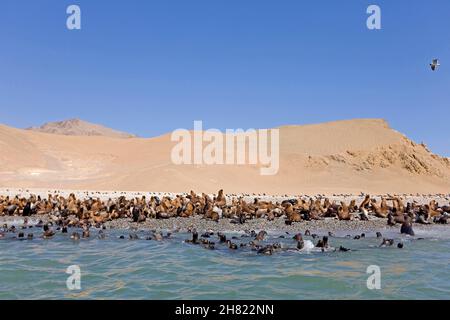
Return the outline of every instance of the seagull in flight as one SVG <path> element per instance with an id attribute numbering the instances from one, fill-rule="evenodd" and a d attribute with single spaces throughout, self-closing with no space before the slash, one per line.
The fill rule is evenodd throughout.
<path id="1" fill-rule="evenodd" d="M 433 72 L 434 71 L 440 66 L 440 64 L 438 59 L 433 59 L 432 64 L 431 62 L 430 66 Z"/>

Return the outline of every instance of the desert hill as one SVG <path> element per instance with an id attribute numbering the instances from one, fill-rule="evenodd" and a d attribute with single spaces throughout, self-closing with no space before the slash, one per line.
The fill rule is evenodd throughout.
<path id="1" fill-rule="evenodd" d="M 22 130 L 0 125 L 0 187 L 56 188 L 75 189 L 184 192 L 192 189 L 201 192 L 214 192 L 223 187 L 227 193 L 308 194 L 357 193 L 363 192 L 376 193 L 450 193 L 450 160 L 433 154 L 423 145 L 417 144 L 393 129 L 382 119 L 357 119 L 312 125 L 280 127 L 280 166 L 278 174 L 273 176 L 261 176 L 258 165 L 231 166 L 227 165 L 174 165 L 171 160 L 171 150 L 176 143 L 171 141 L 170 134 L 148 139 L 132 137 L 126 140 L 106 135 L 58 135 L 32 130 Z"/>
<path id="2" fill-rule="evenodd" d="M 63 135 L 74 136 L 100 136 L 120 138 L 129 138 L 134 137 L 133 135 L 108 128 L 101 125 L 91 123 L 78 119 L 71 119 L 69 120 L 53 122 L 46 123 L 39 127 L 33 127 L 26 129 L 32 131 L 48 133 Z"/>

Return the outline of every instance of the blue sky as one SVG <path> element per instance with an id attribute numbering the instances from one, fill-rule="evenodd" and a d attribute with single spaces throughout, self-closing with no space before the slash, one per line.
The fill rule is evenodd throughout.
<path id="1" fill-rule="evenodd" d="M 341 119 L 374 117 L 387 119 L 393 127 L 419 142 L 425 141 L 434 152 L 450 157 L 450 2 L 446 0 L 422 1 L 410 0 L 368 1 L 230 0 L 130 0 L 126 1 L 2 0 L 0 4 L 0 123 L 18 127 L 27 127 L 45 122 L 76 117 L 147 137 L 165 133 L 177 128 L 192 128 L 194 120 L 203 120 L 205 128 L 258 128 L 292 124 L 314 123 Z M 66 27 L 66 7 L 71 4 L 80 5 L 82 12 L 82 31 L 69 31 Z M 372 32 L 366 28 L 366 10 L 369 4 L 378 4 L 382 11 L 382 30 Z M 431 72 L 428 65 L 434 57 L 441 58 L 442 67 L 436 72 Z"/>

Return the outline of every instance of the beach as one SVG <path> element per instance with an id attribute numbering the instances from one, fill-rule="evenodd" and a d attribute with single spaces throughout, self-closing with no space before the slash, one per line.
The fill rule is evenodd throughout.
<path id="1" fill-rule="evenodd" d="M 303 232 L 307 230 L 311 231 L 332 232 L 374 232 L 386 230 L 392 231 L 399 230 L 399 226 L 388 226 L 386 219 L 369 216 L 369 221 L 363 221 L 356 219 L 349 221 L 341 221 L 335 218 L 325 218 L 321 220 L 304 221 L 287 225 L 284 218 L 276 218 L 272 221 L 263 218 L 247 220 L 244 224 L 233 223 L 230 219 L 221 219 L 217 222 L 206 219 L 198 215 L 186 218 L 150 219 L 137 224 L 130 219 L 117 219 L 104 223 L 105 227 L 109 229 L 122 229 L 159 230 L 171 230 L 178 229 L 183 232 L 195 229 L 199 231 L 230 232 L 236 232 L 248 230 L 261 230 L 277 232 Z M 128 200 L 145 196 L 148 200 L 152 196 L 173 198 L 180 195 L 186 196 L 186 192 L 182 194 L 162 192 L 128 191 L 97 191 L 40 189 L 22 188 L 0 188 L 0 195 L 12 197 L 17 196 L 27 198 L 33 195 L 45 198 L 49 195 L 67 197 L 71 194 L 82 200 L 91 198 L 103 201 L 124 197 Z M 309 196 L 305 195 L 280 196 L 258 195 L 240 194 L 242 195 L 225 195 L 228 203 L 233 199 L 241 198 L 250 203 L 256 198 L 262 201 L 270 201 L 276 203 L 291 199 L 324 199 L 326 195 Z M 427 204 L 433 200 L 440 205 L 448 205 L 450 200 L 450 195 L 404 195 L 404 202 L 414 202 L 420 205 Z M 354 199 L 358 205 L 364 200 L 365 195 L 330 195 L 329 200 L 338 202 L 343 201 L 347 203 Z M 3 216 L 0 219 L 0 223 L 21 222 L 24 218 Z M 46 223 L 50 220 L 48 214 L 32 216 L 31 222 L 41 220 Z M 434 225 L 427 225 L 415 224 L 415 229 L 431 230 Z M 377 195 L 372 197 L 379 200 L 383 196 L 391 195 Z"/>

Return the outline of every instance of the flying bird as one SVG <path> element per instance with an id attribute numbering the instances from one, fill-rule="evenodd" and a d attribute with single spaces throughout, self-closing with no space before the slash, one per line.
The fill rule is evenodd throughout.
<path id="1" fill-rule="evenodd" d="M 433 59 L 432 64 L 431 62 L 430 66 L 433 72 L 434 71 L 440 66 L 440 64 L 438 59 Z"/>

